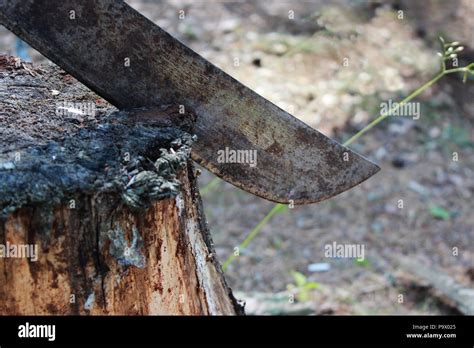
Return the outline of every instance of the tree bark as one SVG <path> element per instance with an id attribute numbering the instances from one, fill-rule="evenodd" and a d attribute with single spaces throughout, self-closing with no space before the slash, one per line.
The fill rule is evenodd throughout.
<path id="1" fill-rule="evenodd" d="M 155 112 L 160 118 L 156 123 L 131 118 L 129 113 L 119 112 L 58 68 L 32 66 L 12 58 L 0 57 L 0 128 L 2 135 L 0 149 L 0 315 L 75 314 L 124 315 L 179 314 L 187 315 L 244 314 L 226 283 L 215 255 L 203 212 L 193 166 L 188 156 L 192 141 L 191 128 L 177 126 L 168 105 Z M 94 113 L 76 112 L 92 105 Z M 74 110 L 63 112 L 69 106 Z"/>

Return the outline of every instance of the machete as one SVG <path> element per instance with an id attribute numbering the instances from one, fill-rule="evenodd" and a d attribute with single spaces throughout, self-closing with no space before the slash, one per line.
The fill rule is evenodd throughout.
<path id="1" fill-rule="evenodd" d="M 379 167 L 295 118 L 228 75 L 140 14 L 122 1 L 104 0 L 0 0 L 0 23 L 105 99 L 120 109 L 155 107 L 166 104 L 181 105 L 192 110 L 196 117 L 194 128 L 197 140 L 192 149 L 192 158 L 218 176 L 240 188 L 274 202 L 302 204 L 321 201 L 353 187 L 376 173 Z M 246 154 L 245 150 L 255 154 L 255 165 L 241 163 L 222 154 Z"/>

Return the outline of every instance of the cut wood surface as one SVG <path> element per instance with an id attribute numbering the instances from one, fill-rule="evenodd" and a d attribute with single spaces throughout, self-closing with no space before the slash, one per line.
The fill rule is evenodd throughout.
<path id="1" fill-rule="evenodd" d="M 107 314 L 111 315 L 170 314 L 198 315 L 217 314 L 243 314 L 242 310 L 227 285 L 217 262 L 203 212 L 193 166 L 189 156 L 193 138 L 189 129 L 175 127 L 175 122 L 166 122 L 175 109 L 167 105 L 153 112 L 161 113 L 158 122 L 128 122 L 133 113 L 119 112 L 63 71 L 54 66 L 44 67 L 33 66 L 9 57 L 0 57 L 0 236 L 3 253 L 0 262 L 0 315 L 57 314 Z M 17 255 L 22 246 L 25 255 Z"/>

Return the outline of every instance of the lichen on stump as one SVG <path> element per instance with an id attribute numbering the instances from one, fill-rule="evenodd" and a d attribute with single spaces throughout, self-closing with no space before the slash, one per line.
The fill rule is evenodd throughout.
<path id="1" fill-rule="evenodd" d="M 238 314 L 243 313 L 226 284 L 216 259 L 203 215 L 200 197 L 196 187 L 194 170 L 189 158 L 192 142 L 192 113 L 180 114 L 174 105 L 159 106 L 148 112 L 118 111 L 56 66 L 33 66 L 10 57 L 0 57 L 0 233 L 2 249 L 13 246 L 31 245 L 37 248 L 37 258 L 0 257 L 0 314 Z"/>

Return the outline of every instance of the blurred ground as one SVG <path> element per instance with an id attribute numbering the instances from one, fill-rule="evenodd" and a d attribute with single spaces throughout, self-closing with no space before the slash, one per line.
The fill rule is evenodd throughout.
<path id="1" fill-rule="evenodd" d="M 320 285 L 308 296 L 316 313 L 337 314 L 424 314 L 453 313 L 452 309 L 441 304 L 422 287 L 412 287 L 399 281 L 399 270 L 386 261 L 391 258 L 408 257 L 444 271 L 466 287 L 474 286 L 474 218 L 472 214 L 474 187 L 474 81 L 469 81 L 470 86 L 461 85 L 459 76 L 451 76 L 421 96 L 421 119 L 394 116 L 350 146 L 380 165 L 383 171 L 363 184 L 330 200 L 318 204 L 294 208 L 274 217 L 228 269 L 226 275 L 233 290 L 246 292 L 281 293 L 294 281 L 292 272 L 297 271 Z M 473 7 L 464 1 L 457 1 L 464 11 L 454 11 L 451 5 L 447 23 L 424 18 L 418 0 L 416 7 L 393 1 L 394 6 L 362 1 L 159 1 L 131 0 L 127 2 L 224 70 L 271 101 L 328 135 L 343 141 L 379 114 L 381 101 L 398 101 L 436 74 L 438 68 L 437 45 L 432 39 L 441 33 L 461 36 L 472 53 L 474 39 L 464 27 Z M 223 262 L 273 205 L 221 181 L 203 193 L 205 209 L 219 259 Z M 324 257 L 324 245 L 334 242 L 364 244 L 367 261 L 358 263 L 351 259 L 328 259 Z M 13 54 L 14 37 L 1 27 L 0 36 L 0 53 Z M 330 264 L 329 272 L 308 272 L 308 265 L 321 262 Z M 200 184 L 204 188 L 214 177 L 204 170 Z M 34 62 L 45 61 L 38 53 L 30 50 Z M 404 18 L 400 19 L 397 5 L 404 9 Z M 398 294 L 404 294 L 404 303 L 398 303 Z M 453 162 L 453 151 L 460 159 Z M 398 208 L 399 200 L 403 200 L 403 209 Z M 453 248 L 458 248 L 459 253 L 453 256 Z"/>

